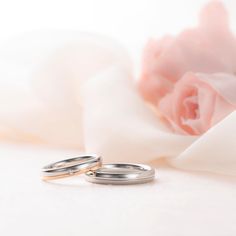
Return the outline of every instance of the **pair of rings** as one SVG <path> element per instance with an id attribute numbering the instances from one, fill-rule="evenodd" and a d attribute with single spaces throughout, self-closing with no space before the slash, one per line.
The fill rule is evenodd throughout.
<path id="1" fill-rule="evenodd" d="M 106 164 L 102 165 L 102 157 L 95 155 L 83 155 L 78 157 L 68 159 L 56 162 L 48 165 L 42 168 L 42 176 L 43 180 L 51 180 L 84 174 L 85 174 L 86 180 L 93 183 L 104 184 L 136 184 L 149 182 L 155 179 L 155 170 L 148 165 L 138 164 L 124 163 Z"/>

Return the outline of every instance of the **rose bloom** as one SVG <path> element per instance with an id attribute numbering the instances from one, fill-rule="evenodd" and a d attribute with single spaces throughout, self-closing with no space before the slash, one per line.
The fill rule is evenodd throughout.
<path id="1" fill-rule="evenodd" d="M 236 39 L 229 29 L 227 12 L 220 1 L 212 1 L 203 9 L 200 15 L 199 26 L 194 29 L 185 30 L 176 37 L 167 36 L 159 40 L 150 40 L 144 50 L 142 74 L 138 86 L 141 93 L 145 100 L 152 104 L 166 121 L 172 131 L 183 134 L 199 135 L 203 133 L 218 122 L 235 109 L 236 83 Z M 215 76 L 216 73 L 225 73 L 220 76 Z M 218 86 L 212 86 L 211 80 L 216 80 L 213 84 Z M 232 96 L 228 97 L 229 92 Z"/>
<path id="2" fill-rule="evenodd" d="M 201 134 L 207 130 L 212 126 L 224 118 L 228 114 L 236 109 L 236 96 L 234 95 L 236 92 L 236 78 L 227 74 L 214 74 L 210 75 L 202 74 L 194 74 L 189 72 L 184 75 L 182 79 L 177 82 L 172 92 L 166 95 L 159 103 L 159 109 L 166 120 L 170 123 L 174 130 L 183 133 L 197 135 Z M 216 80 L 218 84 L 215 84 Z"/>

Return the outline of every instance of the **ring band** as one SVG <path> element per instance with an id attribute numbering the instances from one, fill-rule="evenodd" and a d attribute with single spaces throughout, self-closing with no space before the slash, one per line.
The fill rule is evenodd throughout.
<path id="1" fill-rule="evenodd" d="M 102 168 L 85 173 L 86 179 L 88 181 L 92 183 L 103 184 L 113 184 L 117 185 L 130 184 L 137 184 L 146 183 L 151 181 L 154 180 L 155 176 L 155 170 L 149 166 L 147 165 L 140 164 L 122 163 L 119 163 L 115 164 L 106 164 L 101 167 Z"/>
<path id="2" fill-rule="evenodd" d="M 92 155 L 84 155 L 64 160 L 53 163 L 46 166 L 42 168 L 42 179 L 45 180 L 50 180 L 68 177 L 81 174 L 89 171 L 98 169 L 102 164 L 102 159 L 100 156 Z"/>

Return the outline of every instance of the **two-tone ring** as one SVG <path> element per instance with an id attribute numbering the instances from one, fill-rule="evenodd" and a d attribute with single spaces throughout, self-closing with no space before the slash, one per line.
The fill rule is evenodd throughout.
<path id="1" fill-rule="evenodd" d="M 93 183 L 102 184 L 114 184 L 118 185 L 131 184 L 139 184 L 149 182 L 155 179 L 155 170 L 148 165 L 127 163 L 122 163 L 106 164 L 102 165 L 102 157 L 95 155 L 84 155 L 77 157 L 68 159 L 56 162 L 48 165 L 42 168 L 42 176 L 43 180 L 50 180 L 68 177 L 78 175 L 85 173 L 86 180 Z"/>
<path id="2" fill-rule="evenodd" d="M 77 157 L 55 162 L 44 167 L 43 167 L 41 172 L 42 174 L 42 179 L 45 180 L 50 180 L 68 177 L 76 175 L 81 175 L 79 174 L 85 173 L 89 171 L 98 169 L 102 164 L 102 159 L 100 156 L 94 155 L 82 155 Z"/>

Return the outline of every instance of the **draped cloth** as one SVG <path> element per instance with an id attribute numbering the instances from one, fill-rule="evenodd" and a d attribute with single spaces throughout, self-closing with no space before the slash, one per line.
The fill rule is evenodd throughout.
<path id="1" fill-rule="evenodd" d="M 201 136 L 179 135 L 171 133 L 164 125 L 155 113 L 140 96 L 137 90 L 131 59 L 123 46 L 111 39 L 103 36 L 72 31 L 55 31 L 53 32 L 31 32 L 7 41 L 1 46 L 0 53 L 0 137 L 1 141 L 36 144 L 52 147 L 78 149 L 102 155 L 106 162 L 147 162 L 160 159 L 164 159 L 173 166 L 182 169 L 212 172 L 236 176 L 236 112 L 232 113 Z"/>

